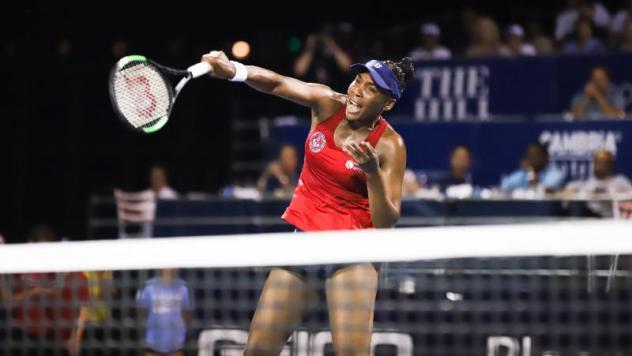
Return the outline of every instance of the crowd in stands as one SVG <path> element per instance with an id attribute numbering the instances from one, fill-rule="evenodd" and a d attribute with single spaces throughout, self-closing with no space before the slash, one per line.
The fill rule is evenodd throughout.
<path id="1" fill-rule="evenodd" d="M 113 305 L 112 301 L 120 292 L 115 286 L 111 270 L 61 273 L 25 273 L 0 276 L 0 322 L 2 329 L 0 335 L 0 345 L 12 355 L 60 355 L 79 356 L 86 348 L 86 339 L 112 345 L 114 332 L 112 331 Z M 182 355 L 186 339 L 186 324 L 192 308 L 192 299 L 187 284 L 177 276 L 177 270 L 165 269 L 157 272 L 155 276 L 147 280 L 137 291 L 136 300 L 137 313 L 131 316 L 136 318 L 140 336 L 147 355 Z M 57 234 L 49 226 L 35 225 L 28 234 L 28 243 L 58 242 Z"/>
<path id="2" fill-rule="evenodd" d="M 496 187 L 483 187 L 471 179 L 472 155 L 467 146 L 459 145 L 453 149 L 445 173 L 431 176 L 408 169 L 404 181 L 404 196 L 410 199 L 421 198 L 449 198 L 453 199 L 474 198 L 504 198 L 527 199 L 557 198 L 561 199 L 574 198 L 596 200 L 588 205 L 594 216 L 612 217 L 612 209 L 609 203 L 602 202 L 612 199 L 632 196 L 632 182 L 625 176 L 614 171 L 615 155 L 610 151 L 602 149 L 593 152 L 592 171 L 587 179 L 571 181 L 565 172 L 550 161 L 547 147 L 539 143 L 531 143 L 526 149 L 522 160 L 517 163 L 517 169 L 501 177 Z"/>

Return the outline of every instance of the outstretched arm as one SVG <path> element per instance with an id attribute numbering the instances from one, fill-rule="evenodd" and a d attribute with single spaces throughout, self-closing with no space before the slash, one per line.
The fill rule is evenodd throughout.
<path id="1" fill-rule="evenodd" d="M 281 75 L 273 71 L 255 66 L 246 66 L 247 72 L 247 77 L 246 84 L 255 89 L 261 92 L 274 95 L 311 108 L 320 119 L 325 119 L 337 111 L 344 97 L 327 86 L 319 84 L 307 83 L 297 79 Z M 214 51 L 202 57 L 202 61 L 209 63 L 213 68 L 211 76 L 216 78 L 225 79 L 231 78 L 235 75 L 236 71 L 234 64 L 230 62 L 226 55 L 220 51 Z"/>

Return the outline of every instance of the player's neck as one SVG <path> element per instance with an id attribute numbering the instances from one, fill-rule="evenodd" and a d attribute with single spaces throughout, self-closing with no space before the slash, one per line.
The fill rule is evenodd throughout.
<path id="1" fill-rule="evenodd" d="M 359 131 L 363 130 L 372 131 L 377 123 L 379 119 L 379 117 L 376 118 L 368 119 L 349 120 L 345 118 L 347 125 L 351 130 L 355 131 Z"/>

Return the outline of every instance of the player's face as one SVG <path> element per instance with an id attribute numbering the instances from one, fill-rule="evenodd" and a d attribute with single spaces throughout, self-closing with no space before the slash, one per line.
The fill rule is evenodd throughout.
<path id="1" fill-rule="evenodd" d="M 349 120 L 372 119 L 376 118 L 383 112 L 389 110 L 393 107 L 395 100 L 388 94 L 379 89 L 375 84 L 368 72 L 363 72 L 358 74 L 348 88 L 347 97 L 346 118 Z"/>

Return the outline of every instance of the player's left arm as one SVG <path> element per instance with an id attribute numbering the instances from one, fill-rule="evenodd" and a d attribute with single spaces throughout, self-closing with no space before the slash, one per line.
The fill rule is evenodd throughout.
<path id="1" fill-rule="evenodd" d="M 394 226 L 400 218 L 403 179 L 406 165 L 406 149 L 402 139 L 396 132 L 392 131 L 384 134 L 377 147 L 373 148 L 369 143 L 365 142 L 358 144 L 352 143 L 345 146 L 344 150 L 358 163 L 365 173 L 367 184 L 369 204 L 373 226 L 377 228 L 388 228 Z"/>

